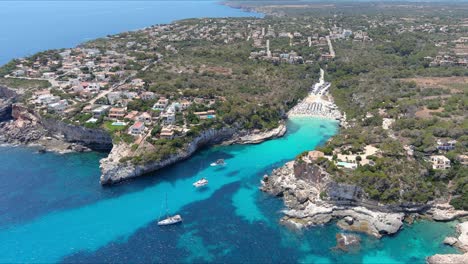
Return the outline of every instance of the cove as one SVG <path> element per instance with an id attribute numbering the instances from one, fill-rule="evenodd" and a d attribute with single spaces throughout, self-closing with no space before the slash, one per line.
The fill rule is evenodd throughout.
<path id="1" fill-rule="evenodd" d="M 313 149 L 338 132 L 337 122 L 317 119 L 294 119 L 288 121 L 288 132 L 284 137 L 255 145 L 216 146 L 200 151 L 190 159 L 155 173 L 149 177 L 126 182 L 110 188 L 99 187 L 98 159 L 105 154 L 94 153 L 58 155 L 49 153 L 44 155 L 35 154 L 31 149 L 6 147 L 0 148 L 2 159 L 0 174 L 0 213 L 0 262 L 172 262 L 198 262 L 259 263 L 274 262 L 333 263 L 337 262 L 394 263 L 423 263 L 426 256 L 438 253 L 455 252 L 452 248 L 442 245 L 443 238 L 454 231 L 450 225 L 431 222 L 421 222 L 406 227 L 398 235 L 378 240 L 363 235 L 362 250 L 354 253 L 341 253 L 331 249 L 335 244 L 335 234 L 340 231 L 333 225 L 314 228 L 299 233 L 293 232 L 278 224 L 282 208 L 281 200 L 264 194 L 257 190 L 261 177 L 303 151 Z M 167 194 L 170 211 L 182 214 L 184 221 L 182 225 L 159 228 L 155 222 L 165 211 L 163 205 Z M 207 189 L 196 190 L 191 183 L 205 176 L 210 182 Z M 223 157 L 227 164 L 223 167 L 209 167 L 210 162 Z"/>

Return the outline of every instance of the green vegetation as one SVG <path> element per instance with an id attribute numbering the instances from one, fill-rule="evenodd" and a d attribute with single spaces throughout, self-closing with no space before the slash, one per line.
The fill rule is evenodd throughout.
<path id="1" fill-rule="evenodd" d="M 457 208 L 466 208 L 468 179 L 466 167 L 457 165 L 456 157 L 461 154 L 466 154 L 468 143 L 466 135 L 468 126 L 465 116 L 468 99 L 465 86 L 462 93 L 443 88 L 433 88 L 411 81 L 407 81 L 403 78 L 417 78 L 421 79 L 448 76 L 468 76 L 468 71 L 455 67 L 429 67 L 424 57 L 437 55 L 437 48 L 433 44 L 440 36 L 436 34 L 429 34 L 417 32 L 400 34 L 390 33 L 384 27 L 371 30 L 371 38 L 375 41 L 366 43 L 345 41 L 336 42 L 335 47 L 337 58 L 332 62 L 326 64 L 328 79 L 333 82 L 332 93 L 338 106 L 345 111 L 353 127 L 345 129 L 321 150 L 330 155 L 332 149 L 342 149 L 342 154 L 362 152 L 364 146 L 370 144 L 378 147 L 382 153 L 371 158 L 376 162 L 374 166 L 360 166 L 355 170 L 334 174 L 337 181 L 360 185 L 371 199 L 387 203 L 410 202 L 424 203 L 437 197 L 455 195 L 451 203 Z M 452 162 L 451 168 L 446 171 L 432 169 L 432 164 L 428 161 L 429 155 L 446 155 Z M 458 142 L 454 150 L 449 153 L 437 151 L 437 139 L 447 140 L 452 139 Z M 383 118 L 396 119 L 390 130 L 381 129 Z M 414 156 L 408 156 L 402 145 L 414 146 Z M 366 117 L 370 112 L 373 117 Z M 449 181 L 453 187 L 448 188 Z M 425 113 L 430 110 L 438 111 Z"/>
<path id="2" fill-rule="evenodd" d="M 42 80 L 32 80 L 26 79 L 6 78 L 0 78 L 0 85 L 2 85 L 15 89 L 19 88 L 28 89 L 41 89 L 50 87 L 51 85 L 48 81 Z M 6 66 L 2 67 L 1 69 L 5 69 Z"/>

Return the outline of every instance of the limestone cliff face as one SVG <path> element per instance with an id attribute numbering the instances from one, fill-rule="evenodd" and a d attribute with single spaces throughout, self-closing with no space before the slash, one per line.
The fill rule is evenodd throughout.
<path id="1" fill-rule="evenodd" d="M 449 237 L 444 240 L 444 243 L 453 246 L 457 247 L 463 254 L 438 254 L 427 258 L 426 262 L 430 264 L 443 264 L 468 263 L 468 222 L 458 223 L 456 229 L 458 234 L 458 238 L 453 237 Z"/>
<path id="2" fill-rule="evenodd" d="M 287 209 L 283 211 L 285 215 L 280 222 L 286 225 L 298 228 L 324 224 L 336 218 L 338 227 L 347 230 L 363 232 L 377 237 L 398 232 L 402 226 L 404 218 L 422 215 L 429 217 L 437 221 L 446 221 L 468 216 L 468 212 L 455 209 L 448 204 L 437 204 L 433 203 L 421 204 L 402 203 L 398 204 L 384 205 L 368 199 L 364 191 L 359 186 L 334 182 L 328 172 L 320 165 L 302 160 L 287 162 L 283 167 L 274 170 L 269 176 L 265 175 L 261 183 L 261 190 L 282 198 Z M 460 244 L 468 244 L 468 225 L 462 227 L 466 230 L 458 232 L 467 235 L 459 237 Z M 468 250 L 468 246 L 462 249 Z"/>
<path id="3" fill-rule="evenodd" d="M 120 162 L 120 159 L 129 155 L 129 146 L 125 144 L 119 144 L 114 146 L 108 157 L 101 160 L 100 168 L 102 173 L 100 180 L 101 184 L 110 184 L 119 182 L 128 179 L 137 177 L 162 168 L 188 158 L 198 149 L 203 146 L 219 143 L 232 137 L 236 134 L 236 130 L 232 128 L 225 128 L 221 129 L 210 129 L 205 131 L 191 141 L 188 145 L 177 153 L 163 160 L 150 162 L 143 164 L 134 164 L 130 161 L 124 162 Z"/>
<path id="4" fill-rule="evenodd" d="M 9 88 L 4 86 L 0 86 L 0 98 L 13 98 L 17 96 L 17 93 L 13 90 L 9 89 Z"/>
<path id="5" fill-rule="evenodd" d="M 6 102 L 2 102 L 1 104 L 0 102 L 0 122 L 6 121 L 11 119 L 12 117 L 12 107 L 11 103 Z"/>
<path id="6" fill-rule="evenodd" d="M 338 225 L 341 229 L 363 232 L 378 237 L 387 234 L 392 234 L 398 231 L 403 225 L 404 213 L 396 212 L 373 211 L 361 205 L 363 194 L 361 189 L 357 186 L 333 182 L 330 176 L 322 167 L 315 164 L 301 161 L 291 161 L 284 166 L 273 171 L 270 176 L 265 176 L 262 182 L 262 190 L 277 196 L 282 196 L 287 208 L 284 212 L 285 216 L 282 218 L 281 222 L 287 225 L 299 228 L 304 227 L 324 224 L 334 219 L 338 220 Z"/>
<path id="7" fill-rule="evenodd" d="M 45 129 L 54 134 L 61 135 L 66 142 L 77 143 L 88 147 L 95 150 L 110 150 L 112 147 L 112 139 L 109 133 L 101 129 L 91 129 L 80 126 L 71 125 L 58 120 L 47 118 L 42 118 L 40 122 L 44 127 Z"/>
<path id="8" fill-rule="evenodd" d="M 42 117 L 36 114 L 35 112 L 20 104 L 13 104 L 11 114 L 14 119 L 1 125 L 0 128 L 3 140 L 9 143 L 18 143 L 25 144 L 34 143 L 38 140 L 47 136 L 52 136 L 60 138 L 62 141 L 80 144 L 95 150 L 110 150 L 112 147 L 112 138 L 106 131 L 99 129 L 89 129 L 84 127 L 67 124 L 58 120 Z"/>
<path id="9" fill-rule="evenodd" d="M 130 147 L 126 144 L 118 144 L 113 147 L 108 157 L 101 160 L 100 163 L 101 175 L 100 182 L 104 185 L 116 183 L 128 179 L 135 178 L 162 168 L 188 158 L 201 147 L 209 145 L 217 144 L 222 142 L 228 144 L 256 144 L 272 138 L 280 137 L 284 135 L 286 131 L 286 125 L 281 123 L 279 127 L 269 131 L 257 132 L 242 130 L 235 128 L 210 129 L 203 132 L 195 138 L 184 148 L 177 153 L 159 161 L 154 161 L 143 164 L 134 164 L 130 161 L 120 162 L 122 158 L 131 156 Z"/>
<path id="10" fill-rule="evenodd" d="M 16 92 L 3 86 L 0 86 L 0 122 L 6 121 L 11 119 L 12 117 L 12 105 L 14 102 L 17 96 Z"/>

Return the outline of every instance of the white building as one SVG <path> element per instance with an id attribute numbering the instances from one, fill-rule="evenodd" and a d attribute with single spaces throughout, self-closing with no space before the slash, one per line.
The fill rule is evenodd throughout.
<path id="1" fill-rule="evenodd" d="M 62 113 L 67 109 L 68 105 L 68 104 L 67 100 L 60 100 L 59 102 L 53 103 L 48 105 L 48 111 L 50 111 L 56 113 Z"/>
<path id="2" fill-rule="evenodd" d="M 169 100 L 163 97 L 162 97 L 154 104 L 153 109 L 153 110 L 157 110 L 162 111 L 166 108 L 169 102 Z"/>
<path id="3" fill-rule="evenodd" d="M 145 128 L 145 126 L 143 122 L 139 122 L 139 121 L 130 127 L 129 132 L 130 134 L 135 135 L 139 135 L 143 133 Z"/>
<path id="4" fill-rule="evenodd" d="M 442 155 L 436 155 L 430 157 L 432 164 L 432 168 L 435 169 L 445 170 L 450 168 L 451 167 L 449 159 Z"/>
<path id="5" fill-rule="evenodd" d="M 102 106 L 101 106 L 97 108 L 92 111 L 94 119 L 95 118 L 100 118 L 102 116 L 106 115 L 110 108 L 110 106 L 106 105 Z"/>
<path id="6" fill-rule="evenodd" d="M 96 93 L 100 91 L 100 87 L 101 88 L 99 83 L 89 83 L 89 84 L 86 89 L 91 92 L 94 93 Z"/>
<path id="7" fill-rule="evenodd" d="M 51 94 L 42 94 L 41 96 L 40 94 L 36 100 L 36 104 L 43 105 L 49 105 L 49 104 L 58 102 L 60 99 L 60 98 Z"/>
<path id="8" fill-rule="evenodd" d="M 143 122 L 143 123 L 147 124 L 151 123 L 152 119 L 151 115 L 146 112 L 143 113 L 137 117 L 137 119 L 139 122 Z"/>

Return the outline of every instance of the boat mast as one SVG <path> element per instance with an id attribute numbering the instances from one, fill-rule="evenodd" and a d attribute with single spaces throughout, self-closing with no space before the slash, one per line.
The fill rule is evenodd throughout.
<path id="1" fill-rule="evenodd" d="M 165 196 L 166 204 L 166 217 L 170 216 L 169 215 L 168 205 L 167 198 L 167 192 L 166 194 L 166 198 Z"/>

